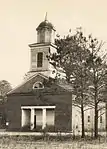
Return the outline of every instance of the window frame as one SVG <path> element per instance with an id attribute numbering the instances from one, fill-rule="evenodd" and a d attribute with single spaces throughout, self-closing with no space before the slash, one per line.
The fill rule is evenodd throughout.
<path id="1" fill-rule="evenodd" d="M 37 55 L 37 68 L 39 68 L 43 67 L 43 52 L 38 52 Z"/>
<path id="2" fill-rule="evenodd" d="M 43 83 L 39 81 L 35 82 L 33 85 L 33 89 L 44 89 L 44 86 Z M 35 88 L 36 84 L 38 84 L 39 82 L 42 86 L 43 84 L 43 87 L 41 88 Z"/>

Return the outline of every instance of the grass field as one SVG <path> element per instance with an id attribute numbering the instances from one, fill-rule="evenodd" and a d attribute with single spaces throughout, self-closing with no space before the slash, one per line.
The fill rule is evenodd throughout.
<path id="1" fill-rule="evenodd" d="M 0 149 L 107 149 L 107 141 L 106 137 L 100 137 L 100 138 L 96 140 L 91 138 L 84 139 L 78 138 L 72 139 L 74 138 L 68 138 L 66 139 L 60 136 L 62 138 L 56 137 L 53 138 L 49 137 L 31 136 L 25 135 L 27 136 L 13 135 L 4 135 L 6 136 L 0 135 Z"/>
<path id="2" fill-rule="evenodd" d="M 12 141 L 12 140 L 10 141 L 6 143 L 6 141 L 4 144 L 4 140 L 1 144 L 0 142 L 0 149 L 107 149 L 107 145 L 106 143 L 100 144 L 90 144 L 83 142 L 68 142 L 70 141 L 66 142 L 37 142 L 39 141 L 35 142 L 30 142 L 22 141 L 24 142 Z"/>

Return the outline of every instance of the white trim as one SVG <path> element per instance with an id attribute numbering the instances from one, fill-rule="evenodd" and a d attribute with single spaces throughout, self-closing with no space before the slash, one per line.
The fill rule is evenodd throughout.
<path id="1" fill-rule="evenodd" d="M 35 74 L 27 80 L 22 83 L 21 84 L 17 86 L 13 89 L 7 93 L 7 95 L 14 91 L 18 88 L 20 87 L 32 79 L 38 75 L 39 75 L 47 79 L 47 77 L 46 77 L 40 73 L 34 72 L 37 74 Z"/>
<path id="2" fill-rule="evenodd" d="M 50 45 L 46 45 L 45 47 L 45 45 L 37 46 L 34 45 L 33 48 L 31 46 L 31 51 L 35 50 L 39 48 L 38 52 L 40 49 L 42 50 L 44 47 L 49 48 Z"/>
<path id="3" fill-rule="evenodd" d="M 31 130 L 35 129 L 34 128 L 34 117 L 35 113 L 34 109 L 31 109 L 31 120 L 30 118 L 31 126 Z M 23 110 L 23 109 L 22 108 L 22 110 Z"/>
<path id="4" fill-rule="evenodd" d="M 43 130 L 46 126 L 46 108 L 43 108 L 42 111 L 42 128 Z"/>
<path id="5" fill-rule="evenodd" d="M 27 45 L 31 48 L 32 51 L 32 48 L 38 48 L 42 47 L 40 48 L 46 47 L 53 46 L 51 47 L 57 48 L 57 46 L 55 44 L 51 43 L 43 43 L 45 44 L 41 43 L 35 43 Z"/>
<path id="6" fill-rule="evenodd" d="M 43 108 L 50 109 L 55 109 L 56 106 L 21 106 L 21 109 L 45 109 Z"/>

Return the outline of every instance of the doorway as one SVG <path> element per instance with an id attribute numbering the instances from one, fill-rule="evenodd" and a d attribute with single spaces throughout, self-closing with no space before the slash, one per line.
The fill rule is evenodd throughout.
<path id="1" fill-rule="evenodd" d="M 36 129 L 36 115 L 34 115 L 34 129 Z"/>

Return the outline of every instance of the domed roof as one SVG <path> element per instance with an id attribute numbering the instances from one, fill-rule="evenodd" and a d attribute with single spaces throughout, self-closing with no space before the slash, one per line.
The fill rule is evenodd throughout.
<path id="1" fill-rule="evenodd" d="M 46 20 L 44 20 L 44 21 L 40 23 L 36 30 L 42 29 L 43 28 L 47 28 L 55 30 L 54 26 L 51 24 L 53 23 L 51 23 Z"/>

